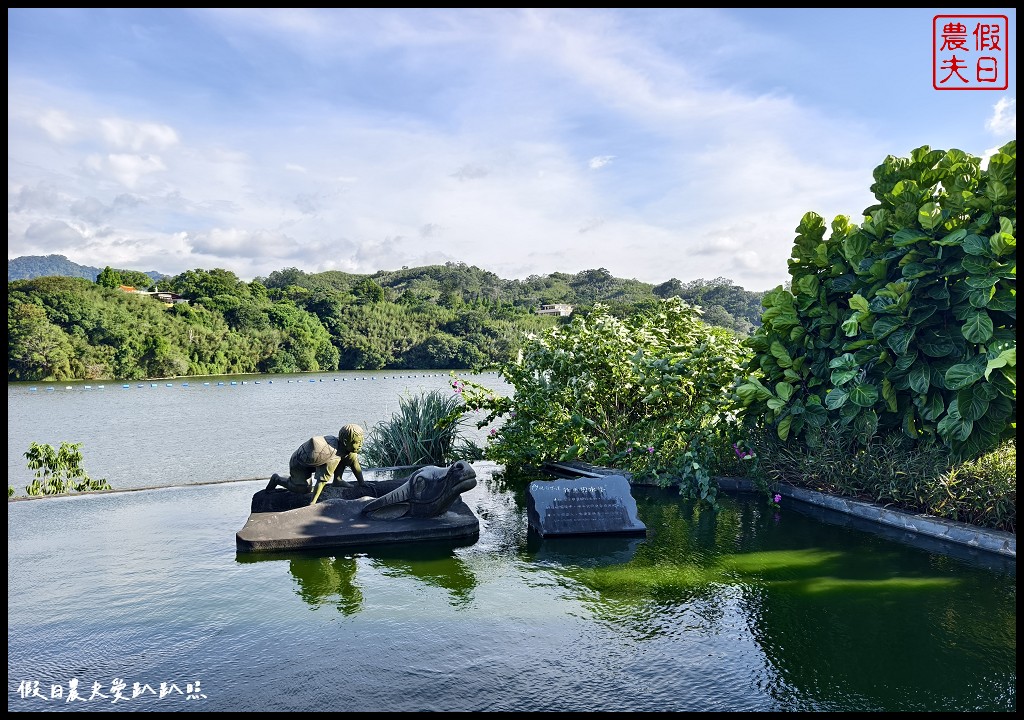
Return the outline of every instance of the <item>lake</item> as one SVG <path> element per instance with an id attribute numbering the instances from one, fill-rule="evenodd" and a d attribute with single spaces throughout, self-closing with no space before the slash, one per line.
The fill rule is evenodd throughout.
<path id="1" fill-rule="evenodd" d="M 480 520 L 480 538 L 460 544 L 405 545 L 350 552 L 239 554 L 233 538 L 248 517 L 250 499 L 302 440 L 354 421 L 369 429 L 395 412 L 401 394 L 448 387 L 448 373 L 381 373 L 195 379 L 123 384 L 9 384 L 9 477 L 19 487 L 33 479 L 21 455 L 31 442 L 82 442 L 86 470 L 124 492 L 12 502 L 8 511 L 8 708 L 17 711 L 940 711 L 1014 711 L 1016 683 L 1015 562 L 977 562 L 897 543 L 877 534 L 827 522 L 795 501 L 773 511 L 759 495 L 727 494 L 717 515 L 663 489 L 634 487 L 638 516 L 648 527 L 647 538 L 538 538 L 529 531 L 522 485 L 491 462 L 475 463 L 479 484 L 463 496 Z M 497 375 L 473 379 L 507 393 Z"/>

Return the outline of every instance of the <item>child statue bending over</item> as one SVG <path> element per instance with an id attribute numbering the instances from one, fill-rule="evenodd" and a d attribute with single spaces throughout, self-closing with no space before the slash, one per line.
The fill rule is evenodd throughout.
<path id="1" fill-rule="evenodd" d="M 290 458 L 288 478 L 276 473 L 272 475 L 266 489 L 271 490 L 279 486 L 296 493 L 310 493 L 315 485 L 317 492 L 311 502 L 315 503 L 324 485 L 331 479 L 336 486 L 352 487 L 352 484 L 342 479 L 345 468 L 350 468 L 358 484 L 366 485 L 358 458 L 364 437 L 364 431 L 359 425 L 347 424 L 340 429 L 338 436 L 320 436 L 312 437 L 297 448 Z"/>

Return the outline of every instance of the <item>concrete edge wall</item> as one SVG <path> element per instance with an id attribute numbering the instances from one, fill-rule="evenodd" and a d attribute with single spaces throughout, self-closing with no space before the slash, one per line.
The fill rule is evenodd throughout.
<path id="1" fill-rule="evenodd" d="M 857 500 L 833 496 L 815 491 L 780 484 L 775 486 L 776 491 L 784 497 L 897 529 L 926 536 L 993 553 L 1015 560 L 1016 552 L 1015 534 L 1004 531 L 979 527 L 960 522 L 923 514 L 913 514 L 889 509 L 879 505 Z M 736 491 L 757 491 L 753 483 L 749 479 L 718 477 L 720 489 Z"/>
<path id="2" fill-rule="evenodd" d="M 779 484 L 775 486 L 777 492 L 784 497 L 900 532 L 955 544 L 971 551 L 984 551 L 1015 562 L 1016 552 L 1015 533 L 980 527 L 924 514 L 905 513 L 867 502 L 834 496 L 801 488 Z M 564 463 L 552 463 L 544 468 L 550 472 L 592 477 L 611 474 L 623 474 L 632 482 L 629 472 L 577 462 Z M 757 492 L 754 482 L 746 478 L 716 477 L 719 488 L 724 491 Z M 898 541 L 904 538 L 889 535 Z"/>

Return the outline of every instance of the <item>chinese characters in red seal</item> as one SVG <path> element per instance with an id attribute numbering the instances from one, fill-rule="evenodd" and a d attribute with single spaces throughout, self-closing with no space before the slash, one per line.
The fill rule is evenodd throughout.
<path id="1" fill-rule="evenodd" d="M 936 15 L 933 19 L 933 87 L 937 90 L 1006 90 L 1008 86 L 1009 59 L 1008 50 L 1008 18 L 1004 15 Z"/>

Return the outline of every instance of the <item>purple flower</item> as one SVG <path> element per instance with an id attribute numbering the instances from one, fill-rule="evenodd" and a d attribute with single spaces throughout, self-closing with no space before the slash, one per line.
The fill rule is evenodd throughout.
<path id="1" fill-rule="evenodd" d="M 628 447 L 626 451 L 627 453 L 631 453 L 633 452 L 633 448 L 632 447 Z"/>
<path id="2" fill-rule="evenodd" d="M 497 433 L 497 429 L 495 428 L 491 428 L 489 432 L 490 436 L 494 437 Z"/>
<path id="3" fill-rule="evenodd" d="M 774 497 L 774 502 L 777 504 L 781 502 L 782 496 L 779 494 L 775 494 Z"/>
<path id="4" fill-rule="evenodd" d="M 655 451 L 654 447 L 649 445 L 647 449 L 649 453 L 653 454 Z"/>

